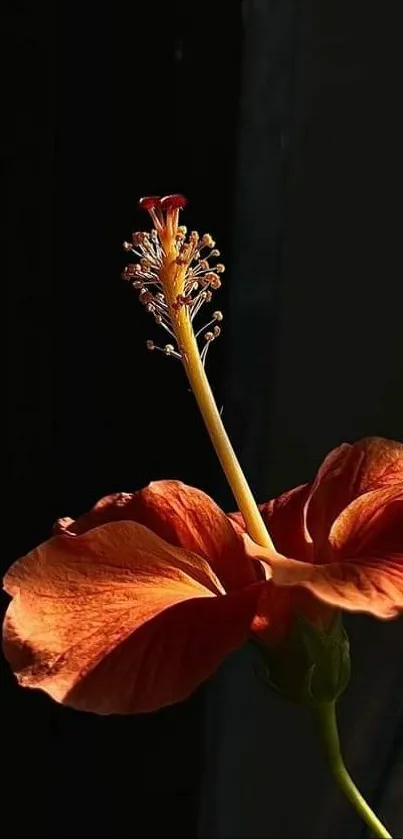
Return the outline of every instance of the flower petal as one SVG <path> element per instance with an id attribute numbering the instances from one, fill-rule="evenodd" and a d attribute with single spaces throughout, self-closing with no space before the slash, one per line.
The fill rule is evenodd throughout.
<path id="1" fill-rule="evenodd" d="M 304 587 L 320 601 L 330 606 L 348 611 L 367 613 L 379 618 L 388 619 L 396 617 L 403 612 L 403 553 L 397 553 L 389 556 L 369 555 L 351 560 L 346 558 L 341 562 L 334 562 L 324 565 L 311 564 L 291 559 L 254 546 L 252 551 L 254 558 L 269 563 L 272 573 L 272 585 L 280 587 Z M 272 615 L 273 627 L 276 617 Z"/>
<path id="2" fill-rule="evenodd" d="M 106 524 L 74 538 L 58 536 L 43 544 L 12 566 L 5 578 L 5 589 L 14 598 L 8 608 L 3 630 L 3 650 L 20 683 L 26 687 L 41 688 L 56 700 L 86 710 L 104 714 L 149 711 L 182 700 L 216 669 L 225 656 L 246 641 L 261 589 L 258 584 L 224 597 L 222 586 L 206 561 L 185 550 L 173 547 L 140 524 L 122 522 Z"/>
<path id="3" fill-rule="evenodd" d="M 353 445 L 343 444 L 331 452 L 325 459 L 316 476 L 306 507 L 306 522 L 307 528 L 315 544 L 315 552 L 319 561 L 328 561 L 328 537 L 333 524 L 339 515 L 352 501 L 365 493 L 378 489 L 396 488 L 403 480 L 403 444 L 378 437 L 364 439 Z"/>
<path id="4" fill-rule="evenodd" d="M 332 526 L 329 536 L 329 542 L 332 549 L 340 558 L 370 554 L 389 556 L 389 555 L 403 553 L 403 485 L 399 488 L 378 489 L 366 493 L 357 498 L 341 513 Z"/>
<path id="5" fill-rule="evenodd" d="M 285 493 L 261 506 L 262 516 L 268 528 L 278 552 L 284 555 L 296 557 L 305 562 L 313 562 L 313 556 L 312 543 L 305 527 L 304 516 L 304 509 L 309 493 L 309 485 L 305 484 L 297 487 Z"/>
<path id="6" fill-rule="evenodd" d="M 242 541 L 229 519 L 208 495 L 179 481 L 165 480 L 150 483 L 147 487 L 137 493 L 120 493 L 102 498 L 91 511 L 74 521 L 70 519 L 60 519 L 56 526 L 57 532 L 82 533 L 101 524 L 111 521 L 131 520 L 143 524 L 171 544 L 192 551 L 207 560 L 222 582 L 226 591 L 235 590 L 256 581 L 257 577 L 252 564 L 246 558 Z"/>
<path id="7" fill-rule="evenodd" d="M 78 682 L 65 698 L 65 702 L 75 708 L 104 714 L 149 712 L 186 699 L 201 683 L 210 677 L 229 654 L 244 645 L 248 639 L 260 592 L 261 583 L 227 595 L 213 598 L 197 598 L 185 601 L 161 613 L 142 627 L 96 666 L 91 673 Z"/>
<path id="8" fill-rule="evenodd" d="M 328 629 L 334 614 L 334 609 L 317 598 L 312 593 L 302 586 L 278 586 L 270 579 L 263 590 L 258 605 L 258 609 L 252 624 L 252 633 L 269 646 L 282 644 L 292 627 L 293 621 L 296 615 L 303 616 L 323 631 Z"/>
<path id="9" fill-rule="evenodd" d="M 304 508 L 309 495 L 309 484 L 304 484 L 284 493 L 276 498 L 259 505 L 260 512 L 278 552 L 287 556 L 294 556 L 308 562 L 313 561 L 311 540 L 304 526 Z M 229 515 L 240 533 L 246 533 L 246 528 L 242 513 L 236 512 Z"/>
<path id="10" fill-rule="evenodd" d="M 366 557 L 365 561 L 352 560 L 348 562 L 332 563 L 317 569 L 317 573 L 311 581 L 307 583 L 307 588 L 321 600 L 331 605 L 336 606 L 348 611 L 367 613 L 382 619 L 392 619 L 403 613 L 403 554 L 392 557 L 386 561 L 379 557 Z"/>

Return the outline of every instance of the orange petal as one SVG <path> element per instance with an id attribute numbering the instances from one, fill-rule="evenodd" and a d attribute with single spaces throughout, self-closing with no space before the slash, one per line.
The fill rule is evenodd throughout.
<path id="1" fill-rule="evenodd" d="M 263 562 L 268 562 L 272 572 L 272 585 L 280 587 L 304 587 L 320 601 L 330 606 L 348 611 L 367 613 L 379 618 L 388 619 L 398 616 L 403 610 L 403 552 L 387 556 L 371 555 L 350 560 L 346 558 L 341 562 L 334 562 L 324 565 L 318 565 L 301 562 L 267 551 L 254 545 L 250 551 L 251 555 Z M 272 616 L 273 625 L 276 616 Z"/>
<path id="2" fill-rule="evenodd" d="M 254 582 L 257 578 L 252 564 L 246 559 L 242 542 L 229 519 L 210 497 L 201 491 L 174 480 L 164 480 L 150 483 L 147 487 L 137 493 L 122 493 L 108 496 L 100 500 L 91 511 L 74 521 L 70 519 L 61 519 L 57 526 L 57 532 L 82 533 L 101 524 L 112 521 L 132 520 L 141 523 L 156 533 L 172 545 L 182 547 L 195 553 L 207 560 L 223 584 L 226 591 L 236 590 Z"/>
<path id="3" fill-rule="evenodd" d="M 258 604 L 258 609 L 252 625 L 252 633 L 269 646 L 281 644 L 286 638 L 292 627 L 293 621 L 296 615 L 304 616 L 312 623 L 324 631 L 328 629 L 334 614 L 334 609 L 324 603 L 302 586 L 278 586 L 273 581 L 269 581 L 264 588 Z"/>
<path id="4" fill-rule="evenodd" d="M 187 696 L 216 669 L 225 656 L 246 640 L 261 589 L 259 584 L 226 596 L 219 581 L 205 560 L 185 550 L 171 546 L 143 526 L 132 522 L 106 524 L 74 538 L 58 536 L 43 544 L 12 566 L 5 578 L 5 589 L 13 597 L 4 622 L 4 653 L 22 685 L 43 690 L 56 700 L 78 708 L 99 713 L 132 713 L 151 710 L 179 701 Z"/>
<path id="5" fill-rule="evenodd" d="M 303 484 L 273 499 L 258 506 L 276 548 L 281 554 L 298 558 L 304 561 L 312 562 L 312 544 L 304 524 L 304 508 L 309 495 L 309 484 Z M 229 515 L 240 533 L 245 533 L 246 528 L 242 514 L 238 512 Z"/>
<path id="6" fill-rule="evenodd" d="M 366 557 L 365 561 L 354 560 L 331 564 L 317 568 L 317 572 L 311 581 L 307 583 L 307 588 L 317 597 L 324 602 L 351 612 L 360 612 L 367 613 L 382 619 L 392 619 L 403 613 L 403 553 L 387 559 L 378 556 L 372 557 Z"/>
<path id="7" fill-rule="evenodd" d="M 332 526 L 329 536 L 329 542 L 333 551 L 340 557 L 373 555 L 386 556 L 403 553 L 403 482 L 400 488 L 389 488 L 370 491 L 357 498 L 341 513 Z"/>
<path id="8" fill-rule="evenodd" d="M 328 455 L 317 473 L 306 507 L 306 522 L 307 528 L 315 544 L 315 552 L 319 561 L 325 561 L 329 558 L 327 540 L 333 524 L 343 510 L 356 498 L 368 492 L 378 489 L 396 488 L 403 480 L 403 444 L 382 438 L 374 437 L 364 439 L 353 445 L 343 444 L 334 450 Z"/>
<path id="9" fill-rule="evenodd" d="M 297 487 L 285 493 L 261 506 L 262 515 L 271 535 L 278 552 L 287 556 L 295 557 L 305 562 L 313 562 L 312 544 L 304 523 L 304 509 L 309 493 L 309 485 L 305 484 Z"/>

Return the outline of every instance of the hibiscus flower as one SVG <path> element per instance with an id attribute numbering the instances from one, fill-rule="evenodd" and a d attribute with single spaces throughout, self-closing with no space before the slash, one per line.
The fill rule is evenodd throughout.
<path id="1" fill-rule="evenodd" d="M 55 536 L 12 565 L 5 578 L 5 589 L 13 598 L 8 608 L 3 629 L 5 655 L 23 687 L 41 688 L 56 700 L 76 708 L 103 714 L 151 711 L 182 700 L 214 672 L 226 656 L 254 636 L 274 645 L 286 636 L 294 614 L 301 613 L 316 623 L 326 624 L 336 609 L 365 612 L 388 620 L 403 611 L 403 444 L 372 437 L 353 445 L 343 444 L 328 455 L 313 481 L 261 506 L 261 511 L 277 550 L 259 547 L 247 536 L 239 513 L 228 517 L 205 493 L 176 481 L 156 481 L 137 493 L 112 495 L 100 500 L 90 512 L 76 520 L 62 519 L 57 523 Z"/>

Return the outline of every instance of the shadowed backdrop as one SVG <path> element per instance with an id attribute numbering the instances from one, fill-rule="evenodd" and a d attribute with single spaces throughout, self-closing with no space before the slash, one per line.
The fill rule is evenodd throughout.
<path id="1" fill-rule="evenodd" d="M 403 439 L 400 218 L 397 208 L 401 188 L 396 21 L 391 7 L 372 18 L 365 4 L 306 2 L 249 0 L 215 3 L 130 4 L 32 3 L 15 1 L 1 6 L 6 121 L 2 141 L 8 199 L 7 517 L 3 567 L 47 536 L 56 517 L 81 513 L 106 492 L 138 489 L 152 479 L 175 477 L 203 488 L 227 509 L 234 507 L 178 363 L 146 351 L 145 339 L 159 340 L 155 327 L 119 274 L 126 260 L 120 242 L 149 223 L 136 204 L 139 195 L 180 191 L 189 196 L 186 226 L 214 235 L 228 270 L 216 304 L 224 311 L 223 335 L 209 352 L 208 370 L 223 416 L 259 500 L 310 478 L 325 453 L 340 442 L 373 433 Z M 268 696 L 255 681 L 248 649 L 230 659 L 212 681 L 184 704 L 150 715 L 126 719 L 92 717 L 61 708 L 39 693 L 19 689 L 2 661 L 2 743 L 7 769 L 2 782 L 2 833 L 12 836 L 322 836 L 365 836 L 362 826 L 329 782 L 309 716 Z M 385 625 L 359 618 L 351 622 L 354 680 L 341 709 L 342 734 L 352 772 L 397 836 L 403 830 L 402 753 L 403 623 Z"/>

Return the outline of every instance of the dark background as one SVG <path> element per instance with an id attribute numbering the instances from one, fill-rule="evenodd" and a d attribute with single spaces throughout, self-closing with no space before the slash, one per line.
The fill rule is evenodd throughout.
<path id="1" fill-rule="evenodd" d="M 264 1 L 147 4 L 75 2 L 3 3 L 1 14 L 7 116 L 2 138 L 8 201 L 8 498 L 4 566 L 48 535 L 55 517 L 80 513 L 106 492 L 139 488 L 152 479 L 174 476 L 203 488 L 227 508 L 233 505 L 178 364 L 145 350 L 145 339 L 158 338 L 153 324 L 119 276 L 125 261 L 120 242 L 148 224 L 135 205 L 139 195 L 182 191 L 188 196 L 187 227 L 214 234 L 228 269 L 218 303 L 225 315 L 223 336 L 209 352 L 209 374 L 225 419 L 259 499 L 308 479 L 330 447 L 371 433 L 403 439 L 402 359 L 401 154 L 397 10 L 390 4 L 373 18 L 365 3 Z M 4 835 L 197 835 L 327 835 L 364 836 L 343 802 L 322 786 L 325 773 L 309 730 L 286 708 L 271 707 L 271 725 L 266 725 L 266 702 L 255 696 L 249 669 L 241 655 L 188 702 L 153 715 L 122 720 L 84 716 L 54 705 L 44 696 L 17 688 L 5 665 L 2 673 L 4 765 L 2 827 Z M 356 775 L 398 836 L 403 834 L 401 799 L 403 644 L 401 623 L 381 627 L 358 619 L 352 626 L 358 661 L 343 720 Z M 289 776 L 299 791 L 290 809 Z M 309 767 L 296 756 L 306 744 Z M 261 743 L 265 725 L 271 742 Z"/>

